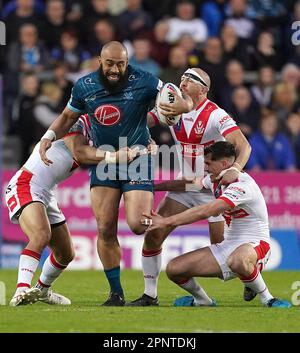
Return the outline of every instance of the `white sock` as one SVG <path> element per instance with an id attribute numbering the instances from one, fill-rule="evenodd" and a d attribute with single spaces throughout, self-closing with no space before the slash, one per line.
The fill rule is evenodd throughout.
<path id="1" fill-rule="evenodd" d="M 157 298 L 157 290 L 158 278 L 160 273 L 161 267 L 161 253 L 162 249 L 156 250 L 144 250 L 143 248 L 142 255 L 142 265 L 144 276 L 144 282 L 145 288 L 144 293 L 153 298 Z"/>
<path id="2" fill-rule="evenodd" d="M 240 277 L 240 278 L 246 286 L 250 288 L 258 294 L 259 294 L 260 298 L 262 304 L 266 304 L 269 300 L 273 298 L 273 297 L 270 293 L 267 287 L 259 270 L 255 267 L 252 273 L 249 277 L 245 278 L 246 277 Z"/>
<path id="3" fill-rule="evenodd" d="M 54 257 L 53 253 L 52 252 L 47 258 L 44 263 L 41 274 L 36 285 L 37 288 L 41 289 L 42 292 L 47 292 L 49 288 L 52 284 L 59 276 L 62 272 L 67 266 L 59 263 L 57 261 Z"/>
<path id="4" fill-rule="evenodd" d="M 212 299 L 208 296 L 202 287 L 196 282 L 195 278 L 190 278 L 189 280 L 184 282 L 185 283 L 177 283 L 179 286 L 187 291 L 191 294 L 192 294 L 194 298 L 194 302 L 195 306 L 200 305 L 208 305 L 212 303 Z"/>
<path id="5" fill-rule="evenodd" d="M 22 291 L 26 288 L 30 288 L 31 286 L 32 279 L 38 266 L 40 258 L 41 255 L 39 253 L 26 249 L 24 249 L 20 255 L 18 272 L 18 276 L 16 294 L 20 293 Z"/>

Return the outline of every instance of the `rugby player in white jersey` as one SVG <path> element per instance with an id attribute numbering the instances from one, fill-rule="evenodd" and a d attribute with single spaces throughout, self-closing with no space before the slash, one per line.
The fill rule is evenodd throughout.
<path id="1" fill-rule="evenodd" d="M 155 186 L 155 191 L 169 191 L 159 206 L 158 213 L 165 217 L 173 215 L 195 206 L 207 203 L 213 200 L 213 195 L 210 190 L 204 190 L 186 191 L 187 179 L 199 172 L 204 173 L 203 151 L 204 147 L 212 144 L 217 141 L 222 141 L 226 140 L 234 144 L 237 151 L 237 157 L 233 167 L 224 174 L 220 183 L 224 185 L 231 182 L 237 178 L 239 172 L 246 164 L 250 155 L 251 147 L 233 119 L 226 112 L 206 97 L 210 87 L 210 78 L 206 72 L 198 68 L 193 68 L 185 71 L 182 77 L 180 88 L 183 93 L 191 97 L 193 101 L 193 110 L 183 115 L 178 124 L 170 127 L 174 139 L 180 148 L 181 172 L 177 183 L 166 181 Z M 142 263 L 145 287 L 143 296 L 126 305 L 137 306 L 158 305 L 157 290 L 158 279 L 161 267 L 161 260 L 162 244 L 175 227 L 170 227 L 146 232 L 142 253 Z M 208 217 L 211 245 L 223 241 L 224 225 L 224 220 L 221 215 Z M 148 127 L 153 126 L 159 122 L 154 109 L 148 115 Z M 165 111 L 172 113 L 171 105 L 169 109 L 165 107 Z M 177 192 L 180 185 L 181 192 Z M 171 189 L 176 187 L 176 191 Z"/>
<path id="2" fill-rule="evenodd" d="M 263 305 L 269 307 L 290 308 L 291 304 L 287 301 L 275 298 L 270 293 L 262 277 L 261 273 L 270 255 L 270 235 L 266 203 L 260 189 L 252 177 L 243 172 L 239 173 L 237 179 L 228 185 L 220 185 L 217 179 L 221 173 L 235 164 L 236 152 L 233 144 L 225 141 L 220 141 L 205 149 L 205 165 L 208 175 L 202 179 L 202 187 L 212 190 L 216 199 L 209 203 L 191 208 L 178 214 L 165 218 L 153 212 L 141 222 L 149 226 L 148 232 L 166 227 L 174 227 L 192 223 L 213 216 L 223 214 L 226 220 L 225 238 L 221 243 L 215 244 L 184 254 L 175 258 L 168 263 L 166 271 L 169 279 L 192 295 L 175 299 L 174 306 L 212 306 L 216 305 L 215 301 L 208 296 L 204 290 L 196 281 L 194 277 L 219 277 L 225 281 L 237 277 L 253 291 L 258 294 Z"/>
<path id="3" fill-rule="evenodd" d="M 24 165 L 12 178 L 7 185 L 5 198 L 11 221 L 19 224 L 29 241 L 20 256 L 16 291 L 10 302 L 11 306 L 25 305 L 38 300 L 50 304 L 70 305 L 71 301 L 62 295 L 53 292 L 50 288 L 52 284 L 72 260 L 74 256 L 74 250 L 64 215 L 59 208 L 54 195 L 55 186 L 60 182 L 68 178 L 81 163 L 96 164 L 105 158 L 106 152 L 90 146 L 90 123 L 87 115 L 84 115 L 74 124 L 65 138 L 55 141 L 52 148 L 48 152 L 49 165 L 48 166 L 40 159 L 39 150 L 39 142 L 35 147 L 30 157 Z M 41 274 L 35 287 L 31 288 L 31 282 L 38 265 L 42 251 L 48 244 L 52 252 L 44 263 Z M 135 154 L 126 147 L 114 153 L 117 160 L 126 161 L 131 161 Z"/>

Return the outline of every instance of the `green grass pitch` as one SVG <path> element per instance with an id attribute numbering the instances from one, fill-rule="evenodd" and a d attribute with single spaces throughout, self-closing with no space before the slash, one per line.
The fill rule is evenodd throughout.
<path id="1" fill-rule="evenodd" d="M 66 332 L 99 332 L 113 333 L 120 332 L 173 333 L 232 332 L 300 332 L 300 306 L 295 306 L 290 309 L 276 309 L 262 307 L 258 298 L 249 303 L 242 301 L 243 286 L 237 279 L 224 283 L 217 279 L 199 279 L 208 294 L 217 300 L 218 306 L 209 308 L 178 308 L 172 307 L 172 302 L 176 297 L 185 295 L 184 291 L 169 281 L 163 272 L 160 277 L 159 290 L 160 307 L 101 307 L 100 304 L 106 299 L 108 292 L 108 287 L 102 271 L 66 271 L 58 281 L 53 285 L 54 290 L 72 299 L 72 305 L 68 307 L 51 306 L 43 303 L 12 308 L 7 305 L 14 291 L 17 276 L 17 272 L 13 270 L 0 270 L 0 280 L 6 284 L 6 306 L 0 306 L 0 332 L 49 332 L 53 333 Z M 264 277 L 273 295 L 290 301 L 293 293 L 291 286 L 294 281 L 300 281 L 300 272 L 264 272 Z M 143 291 L 142 271 L 122 270 L 122 281 L 127 300 L 136 299 Z"/>

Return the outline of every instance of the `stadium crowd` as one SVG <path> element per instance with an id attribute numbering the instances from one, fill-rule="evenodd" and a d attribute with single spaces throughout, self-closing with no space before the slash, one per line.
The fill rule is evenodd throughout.
<path id="1" fill-rule="evenodd" d="M 300 46 L 292 43 L 292 23 L 300 20 L 300 1 L 288 0 L 283 2 L 278 0 L 196 0 L 190 1 L 150 0 L 10 0 L 2 2 L 1 19 L 6 25 L 6 46 L 0 46 L 0 72 L 3 76 L 4 126 L 6 135 L 18 135 L 21 146 L 21 154 L 15 162 L 20 166 L 26 161 L 32 149 L 68 101 L 73 84 L 79 77 L 98 68 L 98 56 L 103 45 L 113 40 L 119 40 L 126 46 L 130 58 L 129 63 L 157 76 L 165 82 L 172 82 L 179 85 L 181 76 L 188 67 L 199 67 L 207 72 L 213 81 L 208 97 L 227 111 L 236 121 L 252 146 L 252 153 L 247 166 L 247 170 L 300 170 Z M 157 126 L 150 131 L 157 143 L 173 145 L 174 141 L 167 127 Z"/>

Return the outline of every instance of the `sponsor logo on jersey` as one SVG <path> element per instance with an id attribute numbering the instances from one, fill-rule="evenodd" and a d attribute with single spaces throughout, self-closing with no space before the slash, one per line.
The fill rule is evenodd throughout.
<path id="1" fill-rule="evenodd" d="M 132 92 L 125 92 L 123 96 L 124 99 L 128 100 L 132 100 L 133 99 L 133 95 Z"/>
<path id="2" fill-rule="evenodd" d="M 239 199 L 239 196 L 235 194 L 231 193 L 226 190 L 225 196 L 230 197 L 228 198 Z"/>
<path id="3" fill-rule="evenodd" d="M 220 119 L 219 124 L 222 125 L 227 121 L 233 119 L 231 117 L 227 115 L 227 116 L 224 117 Z"/>
<path id="4" fill-rule="evenodd" d="M 121 117 L 121 113 L 119 109 L 116 106 L 112 105 L 100 105 L 94 112 L 94 116 L 101 125 L 110 126 L 114 125 L 118 123 Z"/>
<path id="5" fill-rule="evenodd" d="M 128 79 L 128 81 L 131 81 L 139 79 L 133 74 L 131 74 Z"/>
<path id="6" fill-rule="evenodd" d="M 244 195 L 245 193 L 245 192 L 242 188 L 235 186 L 230 186 L 226 189 L 229 190 L 231 190 L 236 192 L 237 193 L 241 195 Z"/>
<path id="7" fill-rule="evenodd" d="M 202 145 L 185 144 L 181 144 L 181 152 L 186 156 L 192 156 L 194 157 L 204 155 L 204 149 Z"/>
<path id="8" fill-rule="evenodd" d="M 87 77 L 86 79 L 85 77 L 84 83 L 87 84 L 93 85 L 96 83 L 94 82 L 93 82 L 91 77 Z"/>

